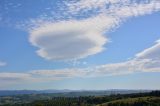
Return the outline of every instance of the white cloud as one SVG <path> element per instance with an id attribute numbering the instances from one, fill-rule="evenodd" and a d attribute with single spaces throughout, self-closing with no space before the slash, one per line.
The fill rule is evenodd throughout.
<path id="1" fill-rule="evenodd" d="M 158 0 L 145 0 L 141 1 L 131 0 L 81 0 L 78 2 L 66 2 L 66 6 L 67 5 L 70 12 L 74 14 L 79 14 L 80 12 L 84 12 L 92 10 L 93 11 L 99 11 L 101 13 L 106 13 L 108 15 L 113 15 L 119 17 L 123 17 L 123 19 L 125 15 L 125 17 L 132 16 L 136 16 L 143 15 L 149 13 L 151 13 L 155 11 L 159 11 L 160 7 L 160 1 Z"/>
<path id="2" fill-rule="evenodd" d="M 40 24 L 35 22 L 39 22 L 39 20 L 35 20 L 33 21 L 36 27 L 30 29 L 30 41 L 34 46 L 38 47 L 37 54 L 42 57 L 46 59 L 53 60 L 72 60 L 84 58 L 88 56 L 96 54 L 103 51 L 104 49 L 104 45 L 107 43 L 108 39 L 106 35 L 104 35 L 104 32 L 107 32 L 114 28 L 118 27 L 120 23 L 129 18 L 134 16 L 138 16 L 153 13 L 151 12 L 159 11 L 160 9 L 160 1 L 155 0 L 145 1 L 138 3 L 136 1 L 124 0 L 125 1 L 117 0 L 79 0 L 81 1 L 71 2 L 65 2 L 65 3 L 69 10 L 63 11 L 67 14 L 72 17 L 70 20 L 59 20 L 55 22 L 51 19 L 50 21 L 40 21 Z M 91 17 L 82 19 L 80 20 L 76 18 L 74 18 L 75 13 L 79 14 L 84 11 L 90 11 L 88 10 L 98 11 L 100 11 L 98 15 L 96 14 Z M 95 9 L 93 8 L 99 8 L 99 10 Z"/>
<path id="3" fill-rule="evenodd" d="M 135 56 L 136 57 L 132 59 L 124 62 L 108 64 L 104 65 L 101 65 L 97 67 L 97 71 L 95 72 L 96 74 L 95 73 L 96 77 L 98 75 L 102 76 L 102 75 L 106 76 L 107 75 L 117 75 L 133 73 L 138 72 L 160 72 L 160 42 L 159 40 L 155 42 L 157 43 L 151 47 L 146 49 L 141 52 L 136 54 Z"/>
<path id="4" fill-rule="evenodd" d="M 148 48 L 141 52 L 136 55 L 137 58 L 143 58 L 141 59 L 145 58 L 149 59 L 160 60 L 160 41 L 158 40 L 155 45 L 149 48 Z"/>
<path id="5" fill-rule="evenodd" d="M 0 80 L 4 80 L 3 81 L 7 80 L 11 81 L 18 80 L 25 80 L 29 78 L 30 76 L 30 74 L 24 73 L 11 73 L 1 72 L 0 75 Z"/>
<path id="6" fill-rule="evenodd" d="M 34 75 L 42 77 L 46 78 L 44 77 L 50 78 L 48 77 L 53 78 L 56 79 L 54 78 L 59 79 L 69 78 L 78 77 L 86 77 L 88 75 L 89 71 L 89 69 L 88 71 L 86 67 L 86 69 L 72 68 L 65 68 L 67 69 L 52 70 L 37 70 L 30 72 L 34 77 Z"/>
<path id="7" fill-rule="evenodd" d="M 122 0 L 124 1 L 120 0 L 81 0 L 77 2 L 70 1 L 72 2 L 66 2 L 64 3 L 68 6 L 69 12 L 75 14 L 75 13 L 79 13 L 81 11 L 85 12 L 91 10 L 96 9 L 96 12 L 98 8 L 100 11 L 106 9 L 107 5 L 114 5 L 126 3 L 130 0 Z"/>
<path id="8" fill-rule="evenodd" d="M 34 81 L 30 74 L 29 73 L 25 73 L 11 72 L 0 72 L 0 89 L 6 89 L 6 87 L 12 88 L 16 85 L 22 85 L 27 83 L 27 82 L 31 84 L 31 82 L 35 82 Z"/>
<path id="9" fill-rule="evenodd" d="M 136 53 L 136 58 L 139 59 L 144 60 L 142 59 L 146 59 L 151 60 L 149 62 L 145 64 L 145 68 L 144 71 L 146 71 L 150 72 L 155 71 L 159 72 L 160 70 L 160 41 L 158 40 L 157 40 L 155 45 L 151 46 L 153 47 L 148 48 L 141 52 L 137 54 Z"/>
<path id="10" fill-rule="evenodd" d="M 30 42 L 35 46 L 39 48 L 38 52 L 37 50 L 38 55 L 47 59 L 54 60 L 71 60 L 83 58 L 100 52 L 104 50 L 103 46 L 107 41 L 108 43 L 108 39 L 103 36 L 104 31 L 103 33 L 104 28 L 109 30 L 110 28 L 114 26 L 117 22 L 114 18 L 108 17 L 102 15 L 91 19 L 83 20 L 79 21 L 73 20 L 69 21 L 65 21 L 54 23 L 47 23 L 42 26 L 35 29 L 31 31 L 30 38 Z M 106 23 L 108 24 L 103 24 Z"/>
<path id="11" fill-rule="evenodd" d="M 150 2 L 146 3 L 139 3 L 141 4 L 134 3 L 125 5 L 122 7 L 115 7 L 113 6 L 114 9 L 111 9 L 111 12 L 115 12 L 115 15 L 122 18 L 128 17 L 139 16 L 154 13 L 152 12 L 160 11 L 160 1 L 152 0 Z"/>

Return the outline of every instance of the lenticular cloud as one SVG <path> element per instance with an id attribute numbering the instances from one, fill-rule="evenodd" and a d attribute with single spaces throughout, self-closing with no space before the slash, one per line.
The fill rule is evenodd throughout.
<path id="1" fill-rule="evenodd" d="M 39 56 L 43 57 L 50 60 L 70 60 L 83 58 L 100 52 L 104 49 L 103 46 L 107 41 L 107 39 L 102 35 L 103 33 L 97 27 L 95 23 L 83 21 L 84 22 L 74 21 L 69 21 L 71 22 L 66 22 L 52 23 L 45 25 L 47 26 L 40 27 L 36 29 L 31 32 L 30 40 L 33 45 L 39 48 L 40 48 L 37 52 Z M 102 27 L 104 26 L 99 26 Z"/>

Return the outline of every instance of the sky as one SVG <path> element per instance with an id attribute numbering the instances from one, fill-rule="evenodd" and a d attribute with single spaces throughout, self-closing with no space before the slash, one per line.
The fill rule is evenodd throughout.
<path id="1" fill-rule="evenodd" d="M 160 29 L 160 0 L 46 0 L 0 0 L 0 90 L 17 90 L 26 89 L 30 90 L 55 89 L 90 90 L 121 89 L 160 89 Z"/>

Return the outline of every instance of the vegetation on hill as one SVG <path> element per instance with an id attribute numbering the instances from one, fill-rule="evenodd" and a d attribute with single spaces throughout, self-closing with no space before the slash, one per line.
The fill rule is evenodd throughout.
<path id="1" fill-rule="evenodd" d="M 20 95 L 9 97 L 11 96 L 5 97 L 2 98 L 4 99 L 0 99 L 0 106 L 160 106 L 160 91 L 152 91 L 154 92 L 147 93 L 143 93 L 125 94 L 119 94 L 107 96 L 91 96 L 67 97 L 61 96 L 63 97 L 56 97 L 52 96 L 55 94 L 49 94 L 33 95 L 35 94 L 29 95 L 24 95 L 18 96 Z M 12 101 L 10 100 L 13 99 Z"/>

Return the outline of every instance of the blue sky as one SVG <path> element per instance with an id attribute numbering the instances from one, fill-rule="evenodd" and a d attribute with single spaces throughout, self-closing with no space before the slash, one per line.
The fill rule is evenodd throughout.
<path id="1" fill-rule="evenodd" d="M 160 29 L 160 2 L 157 0 L 142 0 L 138 1 L 134 0 L 75 0 L 48 0 L 47 2 L 44 0 L 28 0 L 27 2 L 24 0 L 4 0 L 0 2 L 0 84 L 1 82 L 0 89 L 160 89 L 160 85 L 156 82 L 160 82 Z"/>

